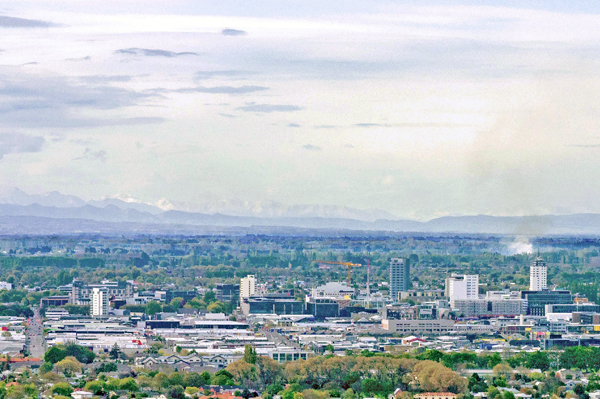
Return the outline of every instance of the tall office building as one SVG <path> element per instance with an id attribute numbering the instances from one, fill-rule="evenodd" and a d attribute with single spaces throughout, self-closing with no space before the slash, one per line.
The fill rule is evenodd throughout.
<path id="1" fill-rule="evenodd" d="M 244 298 L 248 298 L 255 294 L 256 280 L 254 275 L 249 275 L 241 279 L 239 288 L 240 298 L 240 302 L 242 302 Z"/>
<path id="2" fill-rule="evenodd" d="M 93 316 L 104 316 L 108 315 L 109 305 L 109 296 L 108 289 L 104 288 L 93 288 L 92 293 L 90 307 L 92 317 Z"/>
<path id="3" fill-rule="evenodd" d="M 532 262 L 530 269 L 530 291 L 540 291 L 547 288 L 547 264 L 542 258 L 538 257 Z"/>
<path id="4" fill-rule="evenodd" d="M 408 291 L 412 286 L 410 279 L 410 273 L 409 260 L 402 258 L 391 258 L 390 261 L 390 294 L 393 301 L 395 302 L 399 300 L 398 296 L 399 292 L 404 291 Z"/>
<path id="5" fill-rule="evenodd" d="M 457 300 L 479 299 L 479 293 L 478 283 L 479 275 L 459 275 L 453 274 L 448 278 L 446 280 L 446 288 L 445 286 L 446 295 L 450 301 Z"/>

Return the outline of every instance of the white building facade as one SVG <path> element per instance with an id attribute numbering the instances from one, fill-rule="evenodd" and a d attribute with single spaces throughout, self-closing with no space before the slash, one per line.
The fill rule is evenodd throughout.
<path id="1" fill-rule="evenodd" d="M 470 300 L 479 298 L 479 275 L 457 275 L 453 274 L 452 276 L 446 279 L 446 295 L 450 301 L 457 300 Z"/>
<path id="2" fill-rule="evenodd" d="M 107 288 L 93 288 L 90 306 L 92 316 L 107 316 L 109 311 L 109 294 Z"/>
<path id="3" fill-rule="evenodd" d="M 530 291 L 540 291 L 547 288 L 547 264 L 544 260 L 538 257 L 532 262 L 530 269 Z"/>

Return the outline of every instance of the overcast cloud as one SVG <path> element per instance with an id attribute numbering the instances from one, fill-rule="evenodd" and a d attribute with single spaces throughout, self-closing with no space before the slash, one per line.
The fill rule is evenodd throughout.
<path id="1" fill-rule="evenodd" d="M 0 133 L 0 159 L 9 154 L 40 152 L 45 141 L 43 137 L 27 135 L 20 133 L 8 132 L 10 133 Z"/>
<path id="2" fill-rule="evenodd" d="M 5 0 L 1 18 L 0 123 L 0 190 L 17 186 L 32 194 L 56 190 L 91 200 L 123 193 L 151 203 L 164 198 L 174 202 L 198 203 L 207 200 L 275 201 L 291 205 L 306 203 L 382 209 L 402 217 L 424 219 L 443 215 L 476 214 L 510 215 L 600 212 L 600 188 L 591 183 L 600 179 L 600 76 L 600 2 L 444 2 L 305 1 L 271 2 L 148 1 L 141 13 L 132 3 L 113 0 L 91 4 L 60 0 L 52 2 Z"/>
<path id="3" fill-rule="evenodd" d="M 0 28 L 47 28 L 55 26 L 59 26 L 58 25 L 45 21 L 19 18 L 6 16 L 0 16 Z"/>

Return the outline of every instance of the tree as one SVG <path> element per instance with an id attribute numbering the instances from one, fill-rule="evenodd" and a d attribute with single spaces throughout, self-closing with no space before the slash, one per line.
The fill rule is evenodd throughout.
<path id="1" fill-rule="evenodd" d="M 103 363 L 97 368 L 96 369 L 96 373 L 100 373 L 104 372 L 105 373 L 114 372 L 118 370 L 116 363 L 111 362 L 109 363 Z"/>
<path id="2" fill-rule="evenodd" d="M 66 357 L 66 352 L 58 346 L 53 346 L 47 350 L 44 356 L 44 357 L 45 362 L 52 363 L 50 364 L 55 364 Z"/>
<path id="3" fill-rule="evenodd" d="M 280 384 L 270 384 L 272 385 L 268 385 L 266 389 L 267 392 L 272 395 L 276 395 L 284 389 Z"/>
<path id="4" fill-rule="evenodd" d="M 500 363 L 496 365 L 495 365 L 492 370 L 494 374 L 494 375 L 507 378 L 511 376 L 513 371 L 513 369 L 506 363 Z"/>
<path id="5" fill-rule="evenodd" d="M 493 367 L 502 362 L 502 359 L 500 355 L 501 354 L 495 353 L 488 359 L 488 368 L 492 368 L 493 370 Z"/>
<path id="6" fill-rule="evenodd" d="M 130 392 L 137 392 L 139 389 L 138 385 L 135 380 L 131 377 L 130 377 L 120 380 L 119 385 L 119 389 L 124 390 L 126 390 Z"/>
<path id="7" fill-rule="evenodd" d="M 73 391 L 73 389 L 70 384 L 69 384 L 65 382 L 61 382 L 54 384 L 51 389 L 52 394 L 55 395 L 61 395 L 69 397 Z"/>
<path id="8" fill-rule="evenodd" d="M 64 380 L 64 377 L 62 377 L 59 375 L 53 372 L 48 372 L 42 375 L 41 374 L 41 379 L 48 382 L 53 383 L 60 382 Z"/>
<path id="9" fill-rule="evenodd" d="M 153 301 L 151 301 L 146 305 L 145 312 L 147 315 L 152 316 L 156 314 L 157 313 L 161 312 L 162 308 L 162 307 L 159 302 Z"/>
<path id="10" fill-rule="evenodd" d="M 257 359 L 257 355 L 255 349 L 250 345 L 245 345 L 245 347 L 243 359 L 246 363 L 251 364 L 255 364 Z"/>
<path id="11" fill-rule="evenodd" d="M 173 307 L 173 308 L 178 309 L 182 307 L 185 301 L 184 302 L 184 298 L 180 297 L 176 297 L 171 300 L 169 304 Z"/>
<path id="12" fill-rule="evenodd" d="M 207 291 L 205 294 L 203 299 L 206 304 L 211 304 L 211 303 L 216 301 L 216 293 L 213 291 Z"/>
<path id="13" fill-rule="evenodd" d="M 215 373 L 211 380 L 211 384 L 214 385 L 226 386 L 230 386 L 234 385 L 233 376 L 232 374 L 225 369 L 221 370 L 220 370 Z"/>
<path id="14" fill-rule="evenodd" d="M 486 392 L 487 388 L 487 384 L 485 382 L 477 373 L 474 373 L 469 377 L 468 382 L 468 387 L 471 393 L 472 392 Z"/>
<path id="15" fill-rule="evenodd" d="M 278 383 L 283 380 L 283 371 L 281 365 L 276 361 L 266 356 L 257 356 L 256 365 L 258 369 L 258 376 L 261 388 L 269 385 Z"/>
<path id="16" fill-rule="evenodd" d="M 207 306 L 207 310 L 212 313 L 227 313 L 228 309 L 228 307 L 225 303 L 218 301 L 212 303 Z"/>
<path id="17" fill-rule="evenodd" d="M 39 369 L 39 374 L 42 375 L 53 370 L 53 364 L 49 362 L 46 362 L 42 364 Z"/>
<path id="18" fill-rule="evenodd" d="M 342 395 L 341 399 L 354 399 L 355 397 L 355 393 L 352 389 L 348 388 Z"/>
<path id="19" fill-rule="evenodd" d="M 182 386 L 177 385 L 171 387 L 168 392 L 168 397 L 172 399 L 185 399 L 185 394 L 184 390 Z"/>
<path id="20" fill-rule="evenodd" d="M 184 381 L 183 386 L 190 387 L 199 387 L 210 384 L 211 375 L 207 372 L 200 373 L 191 372 L 184 375 Z"/>
<path id="21" fill-rule="evenodd" d="M 56 371 L 64 373 L 80 373 L 82 370 L 82 366 L 80 362 L 76 358 L 72 356 L 68 356 L 57 363 L 54 367 Z"/>
<path id="22" fill-rule="evenodd" d="M 525 367 L 532 369 L 540 369 L 543 371 L 547 371 L 550 367 L 550 359 L 547 352 L 541 351 L 537 351 L 528 355 L 527 359 L 525 363 Z"/>
<path id="23" fill-rule="evenodd" d="M 174 373 L 169 374 L 169 384 L 172 386 L 179 385 L 183 386 L 184 384 L 184 379 L 181 373 L 177 372 L 172 372 Z"/>
<path id="24" fill-rule="evenodd" d="M 304 399 L 329 399 L 330 396 L 329 391 L 324 391 L 312 389 L 307 389 L 302 392 L 302 395 Z"/>
<path id="25" fill-rule="evenodd" d="M 114 360 L 118 360 L 119 359 L 121 355 L 121 351 L 116 342 L 109 353 L 110 358 Z"/>
<path id="26" fill-rule="evenodd" d="M 65 357 L 68 356 L 72 356 L 76 358 L 79 362 L 84 363 L 92 363 L 95 358 L 95 353 L 89 349 L 85 347 L 70 343 L 72 344 L 67 344 L 64 348 Z"/>
<path id="27" fill-rule="evenodd" d="M 492 386 L 488 388 L 487 393 L 489 399 L 499 399 L 501 398 L 501 394 L 497 387 L 493 386 Z"/>
<path id="28" fill-rule="evenodd" d="M 206 371 L 205 371 L 200 374 L 202 385 L 206 385 L 210 384 L 211 380 L 211 374 Z"/>
<path id="29" fill-rule="evenodd" d="M 461 377 L 453 371 L 439 363 L 430 360 L 426 360 L 416 364 L 412 373 L 414 380 L 418 383 L 420 388 L 425 391 L 429 391 L 440 392 L 447 391 L 455 393 L 462 393 L 466 391 L 467 385 L 467 380 Z"/>
<path id="30" fill-rule="evenodd" d="M 85 384 L 84 388 L 89 391 L 93 393 L 95 395 L 101 395 L 104 393 L 103 388 L 103 382 L 98 380 L 94 380 L 96 381 L 90 381 Z"/>
<path id="31" fill-rule="evenodd" d="M 233 377 L 233 381 L 237 384 L 255 389 L 259 387 L 257 367 L 255 365 L 248 363 L 242 359 L 233 362 L 228 365 L 225 370 L 229 372 Z"/>
<path id="32" fill-rule="evenodd" d="M 155 375 L 153 379 L 152 386 L 155 390 L 161 391 L 163 388 L 167 388 L 169 385 L 169 379 L 167 375 L 164 373 L 160 372 Z"/>

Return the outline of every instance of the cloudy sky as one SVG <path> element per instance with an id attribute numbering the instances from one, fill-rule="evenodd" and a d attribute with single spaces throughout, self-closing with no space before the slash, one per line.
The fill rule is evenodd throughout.
<path id="1" fill-rule="evenodd" d="M 596 2 L 522 1 L 312 1 L 252 0 L 244 1 L 112 0 L 97 2 L 3 0 L 0 6 L 0 192 L 16 186 L 29 193 L 60 192 L 93 199 L 125 193 L 150 203 L 165 197 L 173 201 L 199 203 L 218 200 L 277 201 L 287 204 L 321 204 L 383 209 L 401 217 L 425 219 L 443 215 L 483 214 L 498 215 L 600 212 L 600 4 Z"/>

